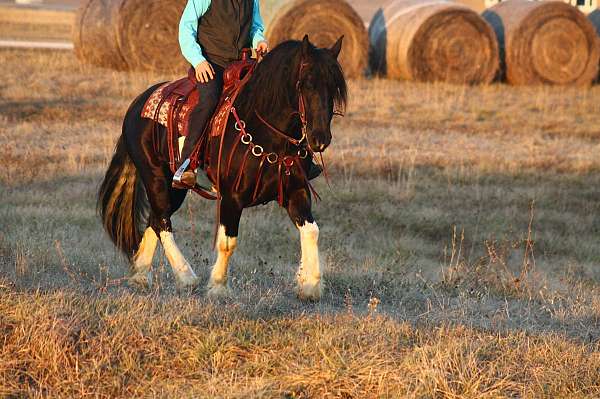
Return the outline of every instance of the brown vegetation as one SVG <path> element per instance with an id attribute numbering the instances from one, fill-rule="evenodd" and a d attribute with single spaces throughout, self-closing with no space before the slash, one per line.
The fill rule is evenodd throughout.
<path id="1" fill-rule="evenodd" d="M 319 316 L 302 314 L 275 316 L 265 308 L 274 304 L 270 298 L 253 310 L 253 317 L 231 305 L 206 304 L 196 299 L 161 298 L 154 295 L 142 296 L 128 294 L 85 297 L 71 293 L 19 294 L 0 288 L 0 306 L 4 339 L 0 360 L 0 394 L 20 396 L 47 395 L 51 397 L 189 397 L 200 398 L 233 397 L 314 398 L 439 397 L 490 398 L 504 396 L 533 397 L 596 396 L 599 390 L 598 377 L 600 358 L 594 347 L 571 341 L 557 334 L 533 336 L 520 332 L 505 335 L 463 326 L 416 326 L 374 313 L 360 316 L 349 313 Z"/>
<path id="2" fill-rule="evenodd" d="M 276 204 L 249 210 L 243 216 L 240 239 L 231 274 L 234 298 L 213 303 L 201 295 L 177 296 L 162 253 L 155 259 L 156 279 L 151 293 L 133 292 L 122 282 L 128 268 L 105 237 L 95 212 L 95 194 L 119 134 L 122 117 L 131 100 L 149 85 L 171 76 L 117 72 L 79 65 L 72 53 L 0 50 L 3 73 L 0 92 L 0 396 L 195 397 L 600 397 L 600 281 L 599 212 L 600 88 L 520 88 L 497 85 L 475 87 L 368 80 L 350 81 L 351 102 L 346 117 L 334 123 L 334 142 L 325 155 L 331 170 L 332 190 L 321 180 L 316 184 L 325 201 L 316 205 L 326 283 L 324 301 L 313 305 L 298 302 L 292 284 L 299 251 L 297 232 Z M 191 197 L 175 219 L 175 235 L 199 276 L 206 282 L 212 259 L 213 204 Z"/>
<path id="3" fill-rule="evenodd" d="M 56 40 L 69 40 L 74 19 L 74 14 L 71 12 L 55 11 L 47 10 L 42 11 L 38 10 L 31 10 L 24 8 L 19 9 L 10 7 L 2 6 L 0 14 L 0 37 L 7 39 L 33 39 Z"/>

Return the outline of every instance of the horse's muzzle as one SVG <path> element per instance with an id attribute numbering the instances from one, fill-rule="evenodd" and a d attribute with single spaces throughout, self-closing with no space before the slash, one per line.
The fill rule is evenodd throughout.
<path id="1" fill-rule="evenodd" d="M 331 142 L 331 134 L 324 131 L 313 131 L 309 136 L 309 144 L 312 151 L 316 153 L 324 152 L 327 149 Z"/>
<path id="2" fill-rule="evenodd" d="M 329 144 L 325 144 L 321 143 L 322 144 L 310 145 L 311 150 L 315 153 L 319 153 L 323 152 L 328 148 Z"/>

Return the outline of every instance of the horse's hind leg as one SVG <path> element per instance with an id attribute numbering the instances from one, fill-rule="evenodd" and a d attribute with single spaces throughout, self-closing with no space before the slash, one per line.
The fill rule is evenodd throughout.
<path id="1" fill-rule="evenodd" d="M 210 297 L 223 297 L 229 295 L 228 280 L 228 271 L 229 261 L 237 245 L 237 238 L 239 229 L 239 225 L 242 209 L 227 198 L 223 198 L 220 207 L 220 223 L 217 234 L 216 247 L 218 253 L 216 262 L 213 267 L 208 285 L 208 290 L 207 295 Z"/>
<path id="2" fill-rule="evenodd" d="M 176 287 L 178 291 L 194 288 L 198 285 L 199 280 L 192 268 L 181 252 L 174 239 L 170 217 L 174 213 L 179 209 L 186 195 L 185 191 L 168 188 L 165 193 L 168 195 L 168 202 L 159 201 L 159 205 L 153 206 L 153 214 L 150 219 L 151 225 L 159 237 L 168 261 L 172 268 L 175 277 Z M 162 193 L 158 198 L 165 196 Z M 169 204 L 168 208 L 165 204 Z M 158 212 L 154 212 L 155 208 Z"/>
<path id="3" fill-rule="evenodd" d="M 320 300 L 322 293 L 322 273 L 319 255 L 318 243 L 319 233 L 319 228 L 312 215 L 310 193 L 306 190 L 299 190 L 289 195 L 288 212 L 291 219 L 299 230 L 301 241 L 301 260 L 299 269 L 297 275 L 297 295 L 301 300 L 316 301 Z"/>
<path id="4" fill-rule="evenodd" d="M 127 112 L 124 122 L 123 133 L 128 152 L 142 180 L 150 206 L 150 213 L 149 224 L 157 237 L 152 236 L 147 230 L 139 251 L 134 258 L 133 266 L 134 274 L 143 281 L 142 276 L 151 266 L 151 259 L 158 239 L 160 239 L 175 276 L 176 284 L 179 290 L 197 286 L 198 278 L 175 243 L 173 236 L 170 218 L 180 207 L 186 195 L 185 191 L 171 189 L 172 176 L 163 158 L 155 151 L 155 129 L 165 130 L 148 119 L 140 118 L 141 110 L 156 86 L 148 90 L 134 101 Z M 164 140 L 165 135 L 161 134 Z"/>
<path id="5" fill-rule="evenodd" d="M 150 226 L 161 243 L 165 251 L 165 254 L 172 268 L 175 277 L 176 287 L 178 291 L 196 287 L 199 280 L 192 268 L 179 249 L 175 242 L 172 230 L 171 218 L 172 214 L 178 210 L 186 196 L 186 192 L 181 190 L 175 190 L 170 187 L 170 180 L 159 167 L 154 167 L 150 164 L 143 168 L 139 168 L 146 190 L 151 209 L 149 221 Z"/>
<path id="6" fill-rule="evenodd" d="M 131 271 L 131 275 L 129 278 L 129 283 L 139 288 L 145 289 L 150 288 L 152 281 L 152 276 L 151 271 L 153 258 L 155 253 L 158 242 L 158 237 L 153 228 L 148 227 L 145 232 L 138 250 L 132 260 Z"/>

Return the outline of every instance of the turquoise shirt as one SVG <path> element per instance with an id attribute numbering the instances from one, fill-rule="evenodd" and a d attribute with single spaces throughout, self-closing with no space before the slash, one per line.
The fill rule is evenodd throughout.
<path id="1" fill-rule="evenodd" d="M 182 54 L 187 61 L 194 67 L 207 59 L 203 56 L 201 46 L 197 42 L 197 36 L 198 22 L 201 16 L 205 14 L 211 4 L 211 0 L 189 0 L 184 10 L 180 21 L 179 30 L 179 42 Z M 253 47 L 256 48 L 259 42 L 266 40 L 264 36 L 264 23 L 260 13 L 259 0 L 254 0 L 252 26 L 250 32 Z"/>

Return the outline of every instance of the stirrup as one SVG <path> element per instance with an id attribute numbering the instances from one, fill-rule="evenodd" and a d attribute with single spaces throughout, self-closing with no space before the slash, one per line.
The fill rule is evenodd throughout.
<path id="1" fill-rule="evenodd" d="M 177 182 L 181 182 L 182 177 L 184 172 L 186 171 L 189 166 L 191 162 L 190 158 L 188 158 L 182 163 L 180 167 L 175 174 L 173 178 L 173 181 Z"/>

